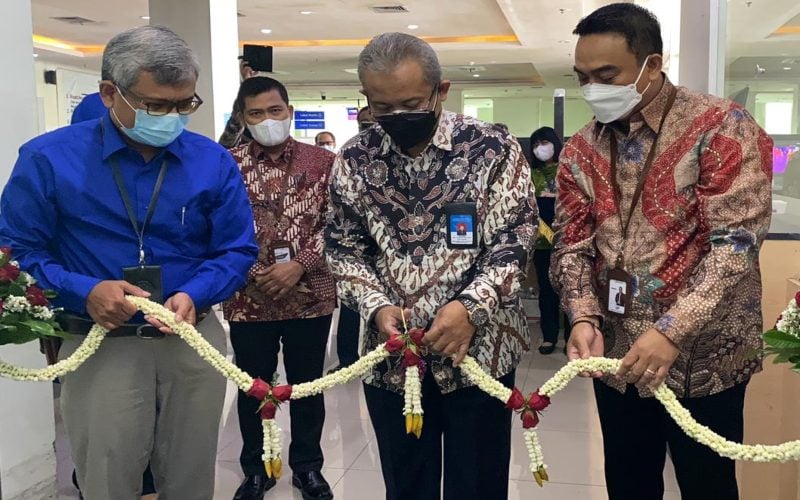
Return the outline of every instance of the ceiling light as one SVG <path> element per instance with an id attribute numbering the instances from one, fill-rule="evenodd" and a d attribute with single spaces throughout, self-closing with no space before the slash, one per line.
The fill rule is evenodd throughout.
<path id="1" fill-rule="evenodd" d="M 302 15 L 310 15 L 314 12 L 310 11 L 305 11 L 306 10 L 298 12 Z"/>
<path id="2" fill-rule="evenodd" d="M 33 56 L 34 58 L 38 58 L 39 55 L 37 53 L 33 53 Z"/>
<path id="3" fill-rule="evenodd" d="M 260 32 L 263 34 L 268 34 L 272 33 L 272 30 L 270 29 L 265 28 L 260 30 Z"/>
<path id="4" fill-rule="evenodd" d="M 472 76 L 475 78 L 479 78 L 480 76 L 480 74 L 473 74 Z"/>
<path id="5" fill-rule="evenodd" d="M 419 26 L 415 24 L 410 24 L 406 27 L 410 30 L 415 30 L 419 28 Z"/>
<path id="6" fill-rule="evenodd" d="M 140 19 L 145 20 L 150 20 L 150 16 L 146 15 L 142 15 L 144 16 L 140 16 Z"/>
<path id="7" fill-rule="evenodd" d="M 474 61 L 470 61 L 469 64 L 470 66 L 474 66 L 475 64 L 475 62 Z"/>
<path id="8" fill-rule="evenodd" d="M 788 66 L 782 68 L 787 71 L 793 70 L 792 69 L 792 67 Z"/>

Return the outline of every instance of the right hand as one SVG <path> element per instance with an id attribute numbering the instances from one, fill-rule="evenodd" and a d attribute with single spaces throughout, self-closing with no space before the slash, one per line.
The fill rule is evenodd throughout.
<path id="1" fill-rule="evenodd" d="M 577 359 L 587 359 L 591 357 L 602 357 L 604 354 L 604 340 L 601 332 L 591 324 L 581 322 L 572 327 L 569 340 L 567 347 L 567 354 L 569 361 Z M 584 371 L 580 376 L 599 378 L 603 373 L 597 372 L 590 374 Z"/>
<path id="2" fill-rule="evenodd" d="M 126 294 L 147 298 L 151 294 L 142 289 L 123 280 L 114 281 L 106 280 L 97 284 L 92 290 L 87 298 L 86 307 L 88 313 L 94 322 L 107 329 L 112 330 L 117 328 L 129 320 L 138 310 L 135 306 L 125 299 Z"/>
<path id="3" fill-rule="evenodd" d="M 403 324 L 403 313 L 405 316 L 407 326 L 411 316 L 411 309 L 404 309 L 401 315 L 401 308 L 396 306 L 383 306 L 375 315 L 373 321 L 377 329 L 384 339 L 388 339 L 393 335 L 400 335 Z"/>

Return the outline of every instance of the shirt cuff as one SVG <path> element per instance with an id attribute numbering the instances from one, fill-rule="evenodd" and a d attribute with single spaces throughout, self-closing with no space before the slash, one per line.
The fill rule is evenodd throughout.
<path id="1" fill-rule="evenodd" d="M 362 318 L 367 318 L 367 325 L 370 326 L 373 324 L 374 316 L 381 308 L 394 305 L 384 293 L 373 291 L 367 294 L 363 299 L 359 301 L 359 312 Z"/>
<path id="2" fill-rule="evenodd" d="M 302 265 L 306 272 L 310 271 L 320 262 L 321 256 L 311 250 L 304 250 L 300 251 L 294 260 Z"/>
<path id="3" fill-rule="evenodd" d="M 251 281 L 255 280 L 257 275 L 265 271 L 268 268 L 262 263 L 258 261 L 254 264 L 253 264 L 248 272 L 248 277 Z"/>
<path id="4" fill-rule="evenodd" d="M 656 321 L 653 327 L 655 329 L 672 341 L 675 345 L 679 345 L 686 337 L 688 333 L 688 329 L 684 327 L 676 314 L 672 311 L 669 311 Z"/>
<path id="5" fill-rule="evenodd" d="M 208 286 L 193 280 L 185 284 L 174 292 L 173 295 L 182 292 L 187 294 L 192 300 L 197 311 L 207 308 L 214 304 L 208 303 L 210 298 L 203 292 L 208 289 Z"/>
<path id="6" fill-rule="evenodd" d="M 499 305 L 499 298 L 495 287 L 490 284 L 485 282 L 478 278 L 468 285 L 459 295 L 459 297 L 465 297 L 470 299 L 485 308 L 489 314 L 490 318 L 494 315 Z"/>
<path id="7" fill-rule="evenodd" d="M 583 317 L 598 317 L 602 320 L 604 316 L 603 312 L 600 307 L 596 297 L 591 296 L 568 300 L 566 302 L 566 313 L 571 324 L 577 319 Z"/>
<path id="8" fill-rule="evenodd" d="M 69 285 L 64 291 L 64 304 L 66 308 L 75 312 L 82 313 L 86 311 L 86 304 L 88 297 L 92 291 L 102 280 L 97 278 L 75 273 L 69 273 Z"/>

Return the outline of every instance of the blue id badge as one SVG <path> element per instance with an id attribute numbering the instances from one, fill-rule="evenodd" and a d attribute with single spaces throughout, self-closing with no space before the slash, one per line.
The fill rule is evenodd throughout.
<path id="1" fill-rule="evenodd" d="M 477 237 L 477 212 L 475 203 L 453 203 L 445 206 L 445 211 L 447 218 L 447 243 L 449 248 L 477 248 L 478 244 Z"/>

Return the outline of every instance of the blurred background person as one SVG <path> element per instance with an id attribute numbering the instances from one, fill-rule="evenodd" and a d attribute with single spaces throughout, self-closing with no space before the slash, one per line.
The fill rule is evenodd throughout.
<path id="1" fill-rule="evenodd" d="M 336 140 L 334 134 L 328 131 L 324 131 L 319 133 L 315 136 L 315 145 L 323 148 L 331 152 L 335 152 L 336 146 Z"/>
<path id="2" fill-rule="evenodd" d="M 377 122 L 372 115 L 369 106 L 364 106 L 358 111 L 357 116 L 357 120 L 359 127 L 360 132 L 368 129 Z"/>
<path id="3" fill-rule="evenodd" d="M 533 132 L 530 138 L 532 165 L 532 175 L 540 217 L 540 230 L 533 258 L 533 262 L 539 289 L 539 303 L 543 341 L 538 350 L 542 354 L 551 354 L 556 348 L 560 326 L 559 320 L 560 314 L 559 299 L 550 282 L 549 271 L 552 248 L 552 226 L 554 218 L 556 193 L 555 180 L 558 162 L 563 145 L 554 129 L 550 127 L 542 127 Z"/>

